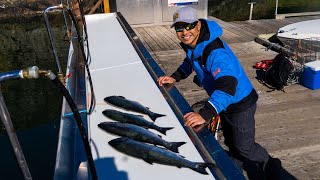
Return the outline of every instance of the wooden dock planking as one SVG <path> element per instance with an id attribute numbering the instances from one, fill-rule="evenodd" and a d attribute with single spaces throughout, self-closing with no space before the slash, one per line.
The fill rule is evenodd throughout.
<path id="1" fill-rule="evenodd" d="M 133 29 L 139 33 L 139 34 L 136 35 L 140 35 L 139 39 L 143 39 L 142 43 L 143 42 L 145 42 L 147 45 L 147 47 L 150 47 L 151 52 L 161 51 L 161 48 L 159 46 L 151 36 L 147 33 L 146 32 L 144 29 L 145 28 L 138 27 Z"/>
<path id="2" fill-rule="evenodd" d="M 240 28 L 244 31 L 246 31 L 249 35 L 250 33 L 250 38 L 251 36 L 250 41 L 251 41 L 256 37 L 257 37 L 259 33 L 262 33 L 256 29 L 252 29 L 252 28 L 253 27 L 248 24 L 243 23 L 239 22 L 232 22 L 230 23 Z"/>
<path id="3" fill-rule="evenodd" d="M 265 20 L 273 26 L 278 27 L 276 28 L 280 28 L 289 24 L 291 23 L 285 20 L 286 19 L 281 20 L 277 20 L 271 19 L 273 20 Z"/>
<path id="4" fill-rule="evenodd" d="M 253 20 L 249 21 L 243 22 L 249 24 L 249 26 L 253 27 L 251 28 L 255 28 L 260 32 L 266 32 L 263 34 L 267 34 L 277 32 L 277 29 L 273 27 L 271 27 L 264 25 L 264 23 L 257 20 Z"/>
<path id="5" fill-rule="evenodd" d="M 146 41 L 147 38 L 143 39 L 140 39 L 141 41 L 144 45 L 148 51 L 148 52 L 152 52 L 153 51 L 150 46 Z M 144 31 L 139 29 L 142 29 L 140 28 L 135 28 L 134 31 L 137 35 L 138 37 L 142 37 L 143 35 L 142 34 L 144 33 L 140 34 L 140 32 Z"/>
<path id="6" fill-rule="evenodd" d="M 262 19 L 264 20 L 259 21 L 261 20 L 256 20 L 256 22 L 260 22 L 263 27 L 269 27 L 269 30 L 270 28 L 272 32 L 270 33 L 277 32 L 279 28 L 284 26 L 287 25 L 282 22 L 284 21 L 278 21 L 270 20 Z"/>
<path id="7" fill-rule="evenodd" d="M 222 39 L 229 43 L 230 42 L 235 42 L 233 43 L 239 42 L 241 41 L 237 39 L 240 38 L 234 34 L 230 31 L 226 29 L 225 29 L 222 36 L 221 37 Z"/>
<path id="8" fill-rule="evenodd" d="M 149 27 L 151 26 L 147 27 L 144 28 L 147 34 L 154 39 L 155 43 L 159 46 L 161 51 L 163 51 L 170 50 L 170 46 L 167 43 L 162 37 L 158 36 L 156 31 L 154 27 Z"/>
<path id="9" fill-rule="evenodd" d="M 172 26 L 166 25 L 162 26 L 165 27 L 168 31 L 170 35 L 170 37 L 173 37 L 171 38 L 176 37 L 177 37 L 176 34 L 175 30 L 173 30 L 175 29 L 170 27 Z"/>
<path id="10" fill-rule="evenodd" d="M 276 33 L 279 28 L 292 23 L 318 18 L 314 16 L 308 17 L 290 18 L 282 20 L 256 20 L 230 23 L 214 18 L 219 25 L 224 29 L 224 33 L 222 37 L 230 46 L 239 59 L 247 74 L 258 93 L 259 97 L 256 115 L 256 138 L 257 142 L 267 149 L 270 154 L 281 159 L 284 167 L 298 179 L 319 179 L 320 175 L 320 110 L 320 90 L 310 90 L 298 84 L 289 86 L 285 88 L 285 93 L 279 91 L 267 92 L 269 89 L 262 85 L 255 79 L 256 75 L 256 71 L 251 67 L 257 62 L 264 59 L 272 59 L 277 53 L 270 51 L 265 51 L 265 47 L 253 42 L 253 38 L 260 34 Z M 181 48 L 178 49 L 174 44 L 180 44 L 173 29 L 168 24 L 147 30 L 135 29 L 140 34 L 137 34 L 144 44 L 151 49 L 150 53 L 164 71 L 169 75 L 176 70 L 186 56 Z M 206 92 L 192 82 L 193 73 L 189 78 L 185 79 L 182 83 L 177 83 L 176 86 L 190 105 L 208 98 Z M 168 41 L 172 40 L 169 46 L 172 46 L 170 50 L 164 50 L 159 43 L 152 42 L 160 38 L 152 37 L 151 36 L 157 36 Z M 150 34 L 151 30 L 158 31 Z M 219 142 L 224 147 L 222 141 Z"/>
<path id="11" fill-rule="evenodd" d="M 225 31 L 228 31 L 232 32 L 232 33 L 237 35 L 239 37 L 239 41 L 241 42 L 245 42 L 250 41 L 256 36 L 251 33 L 248 33 L 247 31 L 243 29 L 238 26 L 232 26 L 234 25 L 223 28 L 225 33 Z M 227 42 L 230 43 L 235 43 L 236 41 L 234 42 Z"/>
<path id="12" fill-rule="evenodd" d="M 162 26 L 155 26 L 153 27 L 152 27 L 155 32 L 161 37 L 170 48 L 169 50 L 177 49 L 181 49 L 181 48 L 177 40 L 177 37 L 175 36 L 169 36 L 172 34 L 168 33 L 167 34 L 166 28 L 165 28 Z"/>
<path id="13" fill-rule="evenodd" d="M 226 42 L 231 43 L 242 42 L 251 41 L 252 37 L 253 37 L 251 33 L 249 33 L 242 29 L 238 26 L 232 25 L 234 24 L 227 23 L 223 21 L 213 17 L 208 18 L 215 21 L 223 28 L 224 32 L 224 33 L 222 37 L 227 36 L 228 38 L 228 34 L 231 33 L 237 35 L 239 40 L 231 39 L 226 38 Z"/>

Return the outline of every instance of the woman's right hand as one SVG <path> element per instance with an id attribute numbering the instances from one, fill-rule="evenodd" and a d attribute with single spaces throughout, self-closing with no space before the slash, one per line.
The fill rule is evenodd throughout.
<path id="1" fill-rule="evenodd" d="M 162 86 L 166 84 L 172 84 L 177 81 L 173 78 L 169 76 L 162 76 L 160 77 L 159 77 L 157 81 L 158 81 L 159 86 Z"/>

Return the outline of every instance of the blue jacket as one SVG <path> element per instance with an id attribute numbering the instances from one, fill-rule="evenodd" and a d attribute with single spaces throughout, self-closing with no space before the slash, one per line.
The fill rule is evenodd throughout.
<path id="1" fill-rule="evenodd" d="M 173 73 L 172 77 L 179 81 L 189 76 L 194 70 L 196 73 L 199 81 L 210 97 L 209 97 L 208 102 L 203 109 L 199 111 L 200 115 L 208 120 L 217 114 L 223 111 L 230 112 L 242 111 L 252 106 L 256 102 L 258 97 L 253 87 L 245 73 L 238 59 L 225 42 L 219 39 L 223 32 L 221 27 L 213 21 L 201 19 L 201 29 L 197 43 L 194 49 L 187 45 L 181 44 L 186 53 L 187 57 L 175 73 Z M 214 42 L 212 41 L 220 42 L 220 46 L 212 48 Z"/>

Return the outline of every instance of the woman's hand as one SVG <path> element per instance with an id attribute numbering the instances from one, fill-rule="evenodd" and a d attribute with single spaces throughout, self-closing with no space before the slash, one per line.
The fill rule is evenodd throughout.
<path id="1" fill-rule="evenodd" d="M 172 84 L 177 81 L 173 78 L 169 76 L 162 76 L 160 77 L 159 77 L 157 81 L 158 81 L 159 86 L 162 86 L 166 84 Z"/>
<path id="2" fill-rule="evenodd" d="M 199 113 L 195 112 L 190 112 L 185 115 L 184 114 L 185 121 L 186 119 L 185 124 L 185 126 L 192 127 L 195 131 L 199 131 L 203 128 L 205 123 L 206 123 L 205 119 L 202 118 Z"/>

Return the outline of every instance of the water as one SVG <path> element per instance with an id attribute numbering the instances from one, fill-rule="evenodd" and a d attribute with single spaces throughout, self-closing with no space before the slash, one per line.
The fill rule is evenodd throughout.
<path id="1" fill-rule="evenodd" d="M 250 7 L 249 2 L 257 2 L 254 5 L 252 19 L 273 19 L 275 14 L 276 0 L 208 0 L 208 15 L 216 17 L 225 21 L 235 21 L 248 20 L 249 18 Z M 307 12 L 320 11 L 320 0 L 278 0 L 278 14 L 292 13 Z"/>
<path id="2" fill-rule="evenodd" d="M 56 153 L 58 139 L 60 115 L 62 100 L 62 96 L 59 91 L 52 82 L 45 78 L 41 78 L 34 80 L 13 80 L 1 83 L 1 89 L 8 109 L 15 128 L 27 162 L 31 173 L 34 179 L 52 179 L 53 175 Z M 50 69 L 55 73 L 57 70 L 54 58 L 50 47 L 49 40 L 45 26 L 43 17 L 32 17 L 30 18 L 13 18 L 0 20 L 0 72 L 4 72 L 21 69 L 31 66 L 37 66 L 42 69 Z M 0 169 L 1 179 L 23 179 L 6 132 L 2 123 L 0 123 L 0 152 L 1 156 L 0 161 Z M 61 63 L 64 70 L 66 65 L 69 43 L 63 40 L 64 34 L 63 21 L 62 17 L 57 16 L 51 20 L 55 36 L 57 40 L 56 43 Z"/>
<path id="3" fill-rule="evenodd" d="M 59 129 L 59 120 L 48 123 L 44 125 L 37 125 L 31 129 L 22 129 L 17 132 L 17 135 L 21 146 L 31 174 L 34 179 L 52 179 L 54 171 L 55 162 L 57 145 L 57 141 Z M 5 133 L 0 136 L 1 157 L 0 168 L 1 179 L 5 180 L 7 179 L 9 180 L 24 179 L 16 160 L 14 152 L 10 144 L 8 136 Z"/>

